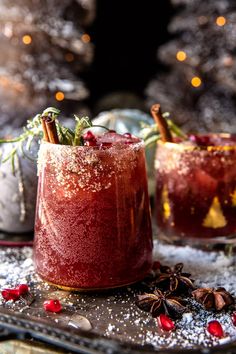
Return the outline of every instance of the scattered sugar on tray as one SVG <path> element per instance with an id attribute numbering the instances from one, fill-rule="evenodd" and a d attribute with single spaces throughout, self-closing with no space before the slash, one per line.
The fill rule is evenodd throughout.
<path id="1" fill-rule="evenodd" d="M 147 314 L 139 310 L 134 303 L 134 297 L 137 291 L 132 287 L 128 287 L 127 293 L 118 291 L 114 297 L 109 297 L 109 302 L 95 295 L 88 296 L 81 294 L 62 293 L 66 309 L 70 313 L 78 312 L 89 318 L 94 327 L 95 332 L 105 335 L 112 338 L 118 338 L 141 344 L 151 344 L 157 348 L 166 347 L 173 347 L 194 348 L 200 345 L 208 347 L 229 342 L 236 339 L 236 330 L 231 322 L 230 315 L 226 313 L 214 313 L 203 310 L 200 305 L 195 303 L 194 300 L 190 300 L 191 304 L 192 312 L 184 314 L 182 319 L 176 322 L 176 331 L 170 334 L 160 333 L 157 327 L 156 321 Z M 218 284 L 232 290 L 235 283 L 236 272 L 235 257 L 231 258 L 226 256 L 221 252 L 213 252 L 209 253 L 187 247 L 181 247 L 177 248 L 169 245 L 160 245 L 154 241 L 154 256 L 164 264 L 173 265 L 178 262 L 183 261 L 186 269 L 192 273 L 193 278 L 198 279 L 198 285 L 205 284 L 214 286 Z M 9 249 L 0 250 L 0 275 L 1 287 L 13 286 L 22 279 L 27 280 L 27 282 L 37 294 L 37 299 L 41 298 L 44 299 L 42 295 L 45 291 L 51 291 L 51 287 L 40 281 L 38 277 L 34 274 L 31 257 L 32 253 L 31 249 L 22 248 L 17 250 Z M 214 338 L 207 333 L 206 328 L 207 322 L 215 318 L 220 321 L 226 333 L 226 337 L 221 339 Z M 113 331 L 106 330 L 103 325 L 105 318 L 109 318 Z M 8 304 L 7 307 L 20 311 L 22 305 L 16 302 L 15 304 Z M 41 317 L 44 312 L 34 313 L 37 317 Z M 30 315 L 34 309 L 24 310 Z M 197 261 L 201 258 L 201 264 Z M 128 324 L 125 328 L 123 324 Z"/>

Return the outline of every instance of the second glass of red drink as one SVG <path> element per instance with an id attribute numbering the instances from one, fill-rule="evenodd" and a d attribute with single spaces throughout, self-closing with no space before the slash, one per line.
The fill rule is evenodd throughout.
<path id="1" fill-rule="evenodd" d="M 206 135 L 190 135 L 186 141 L 159 142 L 156 157 L 156 211 L 158 227 L 166 236 L 173 240 L 183 243 L 234 243 L 236 239 L 236 136 L 227 134 L 210 134 Z"/>

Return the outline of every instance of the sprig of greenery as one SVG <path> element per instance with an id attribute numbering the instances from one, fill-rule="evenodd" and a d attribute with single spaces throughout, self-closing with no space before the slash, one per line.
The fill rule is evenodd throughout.
<path id="1" fill-rule="evenodd" d="M 75 129 L 73 142 L 72 145 L 75 146 L 79 145 L 83 145 L 83 143 L 82 134 L 85 129 L 92 127 L 92 122 L 88 117 L 84 117 L 80 118 L 76 115 L 74 115 L 76 123 Z"/>
<path id="2" fill-rule="evenodd" d="M 59 109 L 52 107 L 45 109 L 41 114 L 37 114 L 33 119 L 27 121 L 26 127 L 23 127 L 23 132 L 19 136 L 12 139 L 0 139 L 0 144 L 7 143 L 13 143 L 13 148 L 7 156 L 1 156 L 1 162 L 3 163 L 11 159 L 12 169 L 14 173 L 15 169 L 15 158 L 17 153 L 22 153 L 22 155 L 30 159 L 33 159 L 29 155 L 33 141 L 37 139 L 40 143 L 44 135 L 41 122 L 41 118 L 47 116 L 55 120 L 56 127 L 59 140 L 60 144 L 76 146 L 85 144 L 82 137 L 85 130 L 89 128 L 99 127 L 108 130 L 110 130 L 105 127 L 96 125 L 93 125 L 91 120 L 87 117 L 79 117 L 76 115 L 74 115 L 75 121 L 75 126 L 74 130 L 68 128 L 64 126 L 58 121 L 58 117 L 60 113 Z"/>
<path id="3" fill-rule="evenodd" d="M 160 141 L 161 137 L 158 127 L 155 123 L 150 125 L 143 122 L 142 121 L 141 126 L 140 137 L 144 140 L 146 147 L 149 147 L 156 144 L 159 139 Z M 162 114 L 164 118 L 166 118 L 167 123 L 169 128 L 171 132 L 174 137 L 179 137 L 185 140 L 187 139 L 187 135 L 169 118 L 170 114 L 166 112 Z"/>
<path id="4" fill-rule="evenodd" d="M 19 136 L 12 139 L 0 139 L 0 144 L 5 143 L 12 143 L 13 147 L 9 154 L 3 158 L 2 158 L 1 162 L 3 163 L 9 160 L 11 160 L 11 162 L 13 174 L 15 173 L 15 159 L 17 152 L 21 152 L 23 156 L 25 156 L 30 159 L 33 159 L 25 152 L 30 150 L 32 142 L 36 136 L 37 137 L 42 138 L 43 136 L 43 132 L 40 119 L 40 115 L 36 115 L 32 120 L 28 120 L 26 126 L 27 127 L 23 127 L 23 132 Z"/>

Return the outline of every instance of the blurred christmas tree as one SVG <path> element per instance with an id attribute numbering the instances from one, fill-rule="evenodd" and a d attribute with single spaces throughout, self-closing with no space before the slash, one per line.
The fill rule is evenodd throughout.
<path id="1" fill-rule="evenodd" d="M 236 132 L 236 5 L 235 1 L 229 0 L 170 0 L 174 5 L 179 6 L 179 10 L 171 22 L 169 28 L 173 38 L 170 42 L 162 46 L 157 53 L 161 62 L 170 69 L 158 75 L 149 85 L 146 91 L 149 106 L 155 102 L 161 102 L 163 110 L 171 112 L 174 120 L 183 126 L 188 131 L 215 131 Z"/>
<path id="2" fill-rule="evenodd" d="M 95 12 L 95 0 L 0 0 L 0 47 L 1 51 L 0 62 L 0 127 L 7 123 L 18 127 L 27 119 L 49 105 L 63 105 L 63 110 L 78 110 L 82 107 L 80 102 L 88 96 L 88 91 L 79 77 L 81 72 L 85 70 L 92 59 L 93 51 L 89 36 L 84 30 L 93 20 Z"/>

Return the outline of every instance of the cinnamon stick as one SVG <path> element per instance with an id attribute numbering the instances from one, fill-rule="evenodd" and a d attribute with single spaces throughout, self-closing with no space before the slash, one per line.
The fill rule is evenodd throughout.
<path id="1" fill-rule="evenodd" d="M 48 134 L 45 120 L 47 117 L 42 117 L 41 120 L 41 122 L 43 130 L 44 136 L 44 140 L 47 142 L 49 142 L 49 138 Z"/>
<path id="2" fill-rule="evenodd" d="M 154 120 L 159 128 L 160 134 L 161 134 L 161 138 L 163 142 L 171 142 L 173 141 L 171 133 L 168 127 L 167 121 L 163 117 L 161 112 L 161 108 L 160 104 L 154 104 L 151 108 L 151 113 L 153 117 Z"/>
<path id="3" fill-rule="evenodd" d="M 55 120 L 48 116 L 41 118 L 44 135 L 44 140 L 51 143 L 55 144 L 59 144 L 59 140 L 56 128 Z"/>

